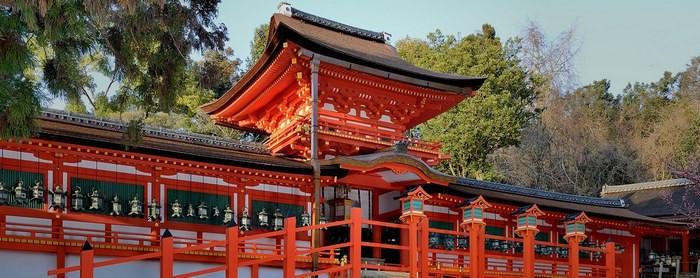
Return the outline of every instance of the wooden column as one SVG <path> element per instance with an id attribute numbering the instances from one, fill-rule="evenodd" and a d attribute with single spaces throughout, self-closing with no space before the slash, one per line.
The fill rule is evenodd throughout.
<path id="1" fill-rule="evenodd" d="M 350 239 L 351 243 L 350 250 L 350 256 L 349 260 L 351 267 L 351 278 L 361 278 L 361 240 L 362 218 L 362 208 L 352 208 L 351 211 Z"/>
<path id="2" fill-rule="evenodd" d="M 528 229 L 523 231 L 523 278 L 534 278 L 535 254 L 534 242 L 537 231 L 532 229 Z"/>
<path id="3" fill-rule="evenodd" d="M 379 194 L 375 191 L 371 191 L 372 198 L 371 203 L 372 210 L 371 213 L 372 217 L 371 219 L 376 221 L 379 217 L 378 202 L 379 204 Z M 374 226 L 372 230 L 372 241 L 375 243 L 381 243 L 382 233 L 382 227 L 378 226 Z M 372 249 L 372 258 L 382 258 L 382 249 L 377 247 Z"/>
<path id="4" fill-rule="evenodd" d="M 94 278 L 94 251 L 89 242 L 85 241 L 80 253 L 80 278 Z"/>
<path id="5" fill-rule="evenodd" d="M 572 278 L 579 278 L 579 243 L 583 238 L 576 236 L 567 238 L 568 242 L 569 251 L 568 252 L 568 273 L 567 277 Z"/>
<path id="6" fill-rule="evenodd" d="M 689 272 L 690 270 L 689 249 L 689 233 L 690 232 L 686 231 L 681 235 L 682 247 L 682 255 L 681 253 L 682 258 L 681 262 L 682 266 L 682 272 Z"/>
<path id="7" fill-rule="evenodd" d="M 239 230 L 237 226 L 229 226 L 226 230 L 226 278 L 237 278 L 238 270 L 238 236 Z M 235 221 L 231 221 L 230 223 L 235 223 Z"/>
<path id="8" fill-rule="evenodd" d="M 255 264 L 251 265 L 251 278 L 259 278 L 259 266 L 258 264 Z"/>
<path id="9" fill-rule="evenodd" d="M 408 246 L 408 237 L 409 237 L 408 233 L 408 229 L 400 229 L 399 232 L 400 239 L 399 242 L 401 246 Z M 400 264 L 403 266 L 408 266 L 409 262 L 409 251 L 407 250 L 400 250 Z"/>
<path id="10" fill-rule="evenodd" d="M 173 237 L 167 228 L 161 237 L 160 253 L 161 251 L 160 266 L 160 278 L 173 278 L 173 266 L 174 262 L 173 245 Z"/>
<path id="11" fill-rule="evenodd" d="M 58 246 L 56 252 L 56 269 L 60 269 L 65 268 L 65 264 L 66 256 L 65 247 L 61 246 Z M 61 273 L 56 275 L 56 278 L 65 278 L 65 273 Z"/>
<path id="12" fill-rule="evenodd" d="M 292 217 L 284 219 L 284 227 L 285 231 L 284 238 L 284 258 L 285 258 L 283 270 L 284 276 L 286 278 L 295 278 L 296 260 L 296 218 Z"/>
<path id="13" fill-rule="evenodd" d="M 484 257 L 485 251 L 483 242 L 484 240 L 484 232 L 485 234 L 484 224 L 478 223 L 471 223 L 469 230 L 469 254 L 470 274 L 470 278 L 478 278 L 483 277 L 485 262 Z"/>
<path id="14" fill-rule="evenodd" d="M 606 271 L 606 278 L 615 278 L 616 273 L 616 269 L 615 256 L 616 255 L 615 248 L 615 243 L 613 242 L 607 242 L 605 246 Z"/>
<path id="15" fill-rule="evenodd" d="M 409 278 L 413 278 L 417 277 L 418 268 L 417 261 L 418 250 L 417 233 L 417 224 L 415 220 L 413 220 L 408 222 L 408 244 L 409 250 L 408 254 L 409 266 Z"/>
<path id="16" fill-rule="evenodd" d="M 421 236 L 419 240 L 420 244 L 420 258 L 419 269 L 421 278 L 425 278 L 429 277 L 429 267 L 428 263 L 429 257 L 429 221 L 427 218 L 420 221 L 420 234 Z"/>

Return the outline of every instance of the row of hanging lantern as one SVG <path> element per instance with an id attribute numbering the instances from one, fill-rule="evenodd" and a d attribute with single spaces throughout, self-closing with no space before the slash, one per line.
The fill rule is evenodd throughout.
<path id="1" fill-rule="evenodd" d="M 44 187 L 40 180 L 36 180 L 32 186 L 25 187 L 23 182 L 20 178 L 12 188 L 6 188 L 5 184 L 0 180 L 0 205 L 16 205 L 20 206 L 28 204 L 29 202 L 33 202 L 44 203 Z"/>
<path id="2" fill-rule="evenodd" d="M 435 249 L 441 248 L 447 250 L 452 250 L 459 249 L 464 250 L 468 249 L 468 238 L 463 236 L 459 236 L 455 237 L 452 235 L 448 235 L 431 232 L 428 239 L 430 248 Z"/>
<path id="3" fill-rule="evenodd" d="M 272 215 L 263 207 L 260 211 L 256 213 L 257 218 L 258 222 L 258 228 L 263 229 L 282 230 L 284 227 L 284 215 L 282 213 L 280 208 L 276 208 Z M 247 207 L 244 207 L 242 214 L 240 218 L 240 231 L 248 231 L 252 230 L 252 223 L 249 212 Z M 300 221 L 301 226 L 309 226 L 311 223 L 311 217 L 309 213 L 305 210 L 300 216 Z M 321 224 L 325 224 L 324 220 Z"/>

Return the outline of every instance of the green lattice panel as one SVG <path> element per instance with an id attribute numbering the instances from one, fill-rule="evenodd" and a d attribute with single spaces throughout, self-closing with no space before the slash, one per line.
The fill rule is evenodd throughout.
<path id="1" fill-rule="evenodd" d="M 223 212 L 226 206 L 229 205 L 229 197 L 225 195 L 197 192 L 193 192 L 184 190 L 168 189 L 167 194 L 168 205 L 166 210 L 167 214 L 167 220 L 172 221 L 201 224 L 219 225 L 223 225 Z M 183 206 L 183 217 L 175 218 L 171 216 L 173 212 L 170 205 L 177 200 Z M 200 219 L 196 213 L 200 201 L 203 201 L 208 207 L 208 219 Z M 191 204 L 195 210 L 195 216 L 191 217 L 186 217 L 188 204 Z M 218 217 L 213 217 L 213 207 L 218 206 L 220 213 Z"/>
<path id="2" fill-rule="evenodd" d="M 261 211 L 263 207 L 269 214 L 269 225 L 272 225 L 273 214 L 278 207 L 284 216 L 284 218 L 291 217 L 296 217 L 298 226 L 300 223 L 300 216 L 304 211 L 304 207 L 300 205 L 270 202 L 257 200 L 252 200 L 252 211 L 250 211 L 253 222 L 254 227 L 260 227 L 257 215 L 257 213 Z"/>
<path id="3" fill-rule="evenodd" d="M 490 235 L 501 236 L 505 236 L 505 229 L 501 227 L 490 226 L 486 226 L 485 231 L 486 234 Z"/>
<path id="4" fill-rule="evenodd" d="M 146 213 L 145 206 L 148 202 L 144 202 L 144 187 L 140 185 L 95 180 L 72 177 L 70 184 L 71 184 L 69 196 L 73 194 L 72 193 L 77 187 L 81 187 L 81 191 L 85 196 L 85 207 L 83 212 L 99 214 L 109 214 L 111 211 L 111 201 L 116 194 L 119 197 L 122 208 L 122 214 L 127 215 L 129 211 L 129 202 L 135 195 L 144 205 L 142 212 Z M 90 198 L 87 196 L 92 193 L 93 189 L 97 189 L 103 198 L 103 209 L 98 211 L 90 210 L 86 210 L 90 205 Z"/>
<path id="5" fill-rule="evenodd" d="M 431 228 L 447 230 L 454 230 L 454 226 L 453 223 L 449 222 L 439 221 L 429 221 L 429 227 Z"/>
<path id="6" fill-rule="evenodd" d="M 4 185 L 6 190 L 10 192 L 10 203 L 12 206 L 33 208 L 42 208 L 42 201 L 36 200 L 28 201 L 31 197 L 30 187 L 34 185 L 36 181 L 41 181 L 42 185 L 44 182 L 44 177 L 42 174 L 31 172 L 9 170 L 7 169 L 2 169 L 0 172 L 0 180 Z M 15 187 L 20 180 L 23 181 L 23 186 L 25 191 L 27 195 L 27 202 L 23 204 L 16 203 L 15 195 L 12 189 Z M 45 187 L 44 196 L 48 195 L 48 192 Z"/>

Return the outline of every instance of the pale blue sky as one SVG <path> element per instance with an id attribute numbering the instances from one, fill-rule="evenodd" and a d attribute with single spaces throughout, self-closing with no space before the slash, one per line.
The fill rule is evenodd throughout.
<path id="1" fill-rule="evenodd" d="M 545 0 L 535 1 L 513 0 L 451 1 L 390 1 L 386 0 L 322 1 L 288 0 L 292 6 L 301 10 L 351 25 L 371 30 L 391 32 L 393 42 L 407 36 L 422 38 L 429 32 L 440 29 L 446 34 L 465 35 L 479 31 L 483 22 L 495 26 L 498 36 L 503 39 L 520 34 L 528 21 L 536 21 L 543 27 L 548 36 L 552 37 L 574 25 L 577 31 L 580 48 L 575 63 L 579 86 L 603 78 L 611 79 L 613 94 L 619 94 L 627 83 L 639 81 L 650 82 L 658 80 L 664 71 L 678 72 L 684 69 L 692 57 L 700 55 L 700 1 L 652 1 L 640 0 L 608 1 L 596 0 L 564 1 Z M 260 24 L 267 23 L 281 1 L 273 0 L 239 1 L 223 0 L 220 6 L 219 21 L 228 27 L 230 41 L 226 44 L 233 48 L 237 56 L 244 60 L 248 55 L 254 28 Z M 100 76 L 96 78 L 98 90 L 103 89 L 108 81 Z M 49 103 L 50 107 L 63 108 L 63 102 L 59 100 Z"/>
<path id="2" fill-rule="evenodd" d="M 700 1 L 552 1 L 493 0 L 475 1 L 397 1 L 378 0 L 366 1 L 300 1 L 287 1 L 295 8 L 351 25 L 377 31 L 385 31 L 392 34 L 394 42 L 406 36 L 424 38 L 427 33 L 439 28 L 446 34 L 467 34 L 479 31 L 483 22 L 492 24 L 501 38 L 508 38 L 519 34 L 528 21 L 538 21 L 550 37 L 554 36 L 574 25 L 577 31 L 581 47 L 575 63 L 580 85 L 598 79 L 607 78 L 611 80 L 613 93 L 618 94 L 628 82 L 658 80 L 665 70 L 677 72 L 685 68 L 691 57 L 700 56 Z M 220 20 L 228 27 L 230 40 L 228 44 L 241 58 L 249 54 L 249 44 L 255 26 L 268 21 L 280 1 L 236 1 L 224 0 L 220 8 Z"/>

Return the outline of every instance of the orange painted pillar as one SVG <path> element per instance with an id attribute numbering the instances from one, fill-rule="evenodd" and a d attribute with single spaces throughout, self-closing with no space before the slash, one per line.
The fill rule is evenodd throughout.
<path id="1" fill-rule="evenodd" d="M 239 230 L 234 221 L 231 221 L 231 226 L 227 227 L 226 232 L 226 278 L 237 278 L 238 270 L 238 236 Z"/>
<path id="2" fill-rule="evenodd" d="M 682 269 L 681 267 L 682 272 L 690 272 L 689 248 L 689 233 L 690 232 L 686 231 L 681 235 L 682 247 L 681 261 Z"/>
<path id="3" fill-rule="evenodd" d="M 285 258 L 283 271 L 285 278 L 295 278 L 296 260 L 296 218 L 292 217 L 284 219 L 284 227 L 285 231 L 284 238 L 284 258 Z"/>
<path id="4" fill-rule="evenodd" d="M 409 237 L 408 233 L 408 229 L 400 229 L 399 232 L 400 239 L 399 242 L 400 246 L 408 246 L 408 237 Z M 400 250 L 400 264 L 403 266 L 408 266 L 409 262 L 409 251 L 407 250 Z"/>
<path id="5" fill-rule="evenodd" d="M 569 249 L 568 254 L 568 278 L 579 278 L 579 247 L 580 237 L 569 237 L 568 240 L 568 245 Z"/>
<path id="6" fill-rule="evenodd" d="M 413 220 L 409 220 L 408 225 L 408 244 L 409 250 L 408 254 L 409 266 L 409 278 L 413 278 L 417 277 L 418 268 L 417 261 L 418 250 L 417 233 L 417 223 Z"/>
<path id="7" fill-rule="evenodd" d="M 259 265 L 257 264 L 253 264 L 255 265 L 251 265 L 251 278 L 259 278 Z"/>
<path id="8" fill-rule="evenodd" d="M 484 232 L 483 224 L 477 223 L 471 223 L 469 231 L 469 250 L 470 278 L 478 278 L 483 276 L 485 269 L 484 257 L 485 253 L 483 241 L 484 241 Z"/>
<path id="9" fill-rule="evenodd" d="M 57 247 L 56 254 L 56 269 L 60 269 L 65 268 L 65 261 L 66 257 L 65 256 L 66 252 L 65 251 L 65 247 L 59 246 L 61 247 Z M 56 278 L 65 278 L 65 274 L 66 273 L 56 274 Z"/>
<path id="10" fill-rule="evenodd" d="M 4 215 L 0 215 L 0 236 L 4 236 L 5 235 L 6 223 L 6 216 Z"/>
<path id="11" fill-rule="evenodd" d="M 80 278 L 94 278 L 94 251 L 89 242 L 85 241 L 80 253 Z"/>
<path id="12" fill-rule="evenodd" d="M 524 230 L 523 245 L 523 278 L 534 278 L 535 254 L 535 245 L 534 240 L 536 231 L 531 229 L 526 229 L 528 230 Z"/>
<path id="13" fill-rule="evenodd" d="M 362 212 L 362 208 L 352 208 L 351 211 L 350 239 L 351 243 L 350 250 L 350 256 L 349 260 L 351 269 L 351 278 L 361 278 L 361 246 Z"/>
<path id="14" fill-rule="evenodd" d="M 421 236 L 419 241 L 420 243 L 420 255 L 419 260 L 420 258 L 419 269 L 421 278 L 427 278 L 429 275 L 429 267 L 428 263 L 429 257 L 429 222 L 427 218 L 420 221 L 420 234 Z"/>
<path id="15" fill-rule="evenodd" d="M 616 256 L 615 247 L 615 243 L 613 242 L 607 242 L 605 246 L 606 269 L 606 278 L 615 278 L 616 271 L 615 254 Z"/>
<path id="16" fill-rule="evenodd" d="M 167 228 L 161 237 L 160 253 L 161 251 L 160 272 L 160 278 L 173 278 L 173 265 L 174 261 L 173 246 L 173 237 Z"/>

